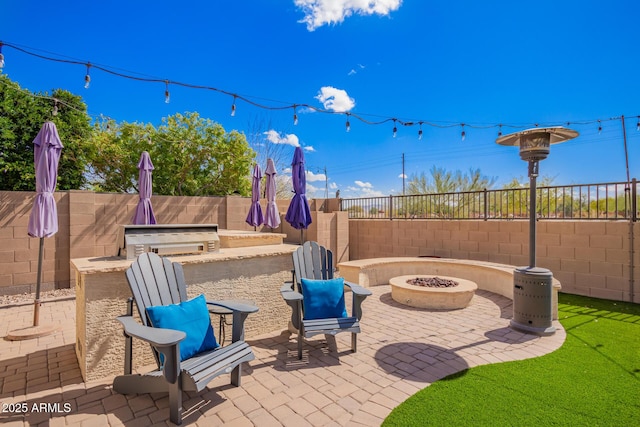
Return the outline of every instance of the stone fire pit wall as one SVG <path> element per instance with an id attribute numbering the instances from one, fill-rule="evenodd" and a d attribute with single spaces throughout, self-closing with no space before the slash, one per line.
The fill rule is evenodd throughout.
<path id="1" fill-rule="evenodd" d="M 291 309 L 283 302 L 279 291 L 284 281 L 291 280 L 291 253 L 299 246 L 282 244 L 256 247 L 228 248 L 216 254 L 196 255 L 170 258 L 183 264 L 188 294 L 190 298 L 202 293 L 209 299 L 241 299 L 254 301 L 260 311 L 249 315 L 245 324 L 245 338 L 249 339 L 268 332 L 287 329 Z M 124 339 L 122 326 L 114 319 L 126 313 L 126 301 L 131 295 L 124 272 L 133 261 L 120 258 L 101 257 L 74 259 L 71 263 L 76 275 L 76 352 L 84 380 L 89 381 L 123 373 L 124 361 Z M 155 363 L 149 345 L 134 338 L 134 350 L 133 355 L 134 369 Z M 212 316 L 212 322 L 217 339 L 219 335 L 217 316 Z M 231 327 L 227 327 L 227 338 L 231 332 Z"/>
<path id="2" fill-rule="evenodd" d="M 407 275 L 436 275 L 457 277 L 470 280 L 476 283 L 479 289 L 499 294 L 513 300 L 513 272 L 515 267 L 510 265 L 481 261 L 446 258 L 410 257 L 389 257 L 385 258 L 371 258 L 342 262 L 337 265 L 342 277 L 363 287 L 386 285 L 392 277 Z M 558 292 L 561 288 L 560 282 L 554 277 L 553 282 L 552 310 L 553 320 L 558 320 Z"/>

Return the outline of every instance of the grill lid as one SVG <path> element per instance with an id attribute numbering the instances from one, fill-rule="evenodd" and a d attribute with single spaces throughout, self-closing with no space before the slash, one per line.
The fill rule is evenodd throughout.
<path id="1" fill-rule="evenodd" d="M 218 224 L 154 224 L 152 225 L 122 225 L 118 232 L 118 256 L 123 256 L 129 259 L 133 259 L 145 252 L 152 252 L 162 255 L 195 254 L 210 252 L 220 252 L 220 240 L 217 232 Z"/>

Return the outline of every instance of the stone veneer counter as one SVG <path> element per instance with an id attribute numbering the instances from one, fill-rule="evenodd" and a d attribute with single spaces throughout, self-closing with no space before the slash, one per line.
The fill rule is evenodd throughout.
<path id="1" fill-rule="evenodd" d="M 282 300 L 279 290 L 283 282 L 291 279 L 292 260 L 291 255 L 298 245 L 281 244 L 250 247 L 224 248 L 218 253 L 168 257 L 183 264 L 189 298 L 204 293 L 207 299 L 220 300 L 238 299 L 253 301 L 259 308 L 259 312 L 249 315 L 245 324 L 245 339 L 269 332 L 286 329 L 290 315 L 289 308 Z M 131 295 L 124 273 L 133 261 L 117 257 L 95 257 L 71 259 L 71 267 L 75 274 L 76 298 L 76 353 L 84 380 L 88 381 L 122 373 L 124 365 L 124 339 L 122 326 L 114 319 L 126 313 L 126 301 Z M 133 369 L 154 363 L 149 345 L 134 338 Z M 211 320 L 217 337 L 218 322 L 216 318 Z"/>

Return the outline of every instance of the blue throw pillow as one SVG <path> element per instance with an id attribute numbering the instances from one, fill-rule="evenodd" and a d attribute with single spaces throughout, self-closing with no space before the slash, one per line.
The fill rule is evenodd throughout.
<path id="1" fill-rule="evenodd" d="M 192 299 L 176 304 L 147 307 L 146 311 L 153 327 L 172 329 L 182 331 L 186 333 L 186 338 L 180 342 L 180 355 L 181 361 L 189 358 L 199 353 L 219 347 L 214 335 L 205 298 L 202 294 Z"/>
<path id="2" fill-rule="evenodd" d="M 307 320 L 329 318 L 336 318 L 347 317 L 344 295 L 344 278 L 338 278 L 327 280 L 314 280 L 301 278 L 304 308 L 304 319 Z"/>

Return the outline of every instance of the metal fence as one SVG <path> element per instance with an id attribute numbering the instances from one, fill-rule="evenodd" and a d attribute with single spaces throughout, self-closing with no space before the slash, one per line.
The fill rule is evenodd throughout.
<path id="1" fill-rule="evenodd" d="M 529 188 L 506 189 L 413 195 L 342 199 L 340 209 L 348 212 L 351 219 L 423 219 L 456 220 L 529 219 Z M 576 185 L 538 187 L 536 205 L 538 219 L 630 220 L 636 221 L 639 215 L 638 210 L 637 182 L 635 178 L 630 182 L 617 182 Z"/>

